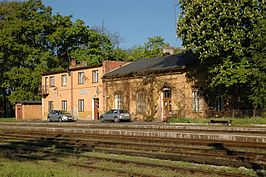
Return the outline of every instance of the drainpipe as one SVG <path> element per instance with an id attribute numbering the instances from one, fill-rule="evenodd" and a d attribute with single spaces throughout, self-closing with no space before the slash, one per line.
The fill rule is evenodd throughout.
<path id="1" fill-rule="evenodd" d="M 71 112 L 73 116 L 74 114 L 74 112 L 73 108 L 74 110 L 73 106 L 74 108 L 73 103 L 73 72 L 70 71 L 71 83 L 71 89 L 70 90 L 71 94 L 70 92 L 71 96 Z"/>

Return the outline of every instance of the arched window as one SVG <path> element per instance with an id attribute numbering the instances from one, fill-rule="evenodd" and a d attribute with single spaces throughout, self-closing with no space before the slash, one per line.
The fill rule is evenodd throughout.
<path id="1" fill-rule="evenodd" d="M 115 97 L 115 101 L 114 99 L 115 103 L 114 106 L 115 104 L 115 109 L 122 109 L 122 95 L 120 94 L 116 94 Z"/>

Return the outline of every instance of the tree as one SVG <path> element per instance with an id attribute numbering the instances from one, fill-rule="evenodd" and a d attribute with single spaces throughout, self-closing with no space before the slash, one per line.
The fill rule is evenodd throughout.
<path id="1" fill-rule="evenodd" d="M 251 86 L 251 93 L 250 98 L 253 102 L 255 108 L 262 107 L 263 109 L 266 105 L 266 20 L 262 19 L 259 24 L 257 28 L 254 30 L 254 34 L 256 34 L 256 35 L 253 41 L 254 41 L 254 49 L 252 53 L 253 55 L 253 59 L 254 65 L 252 69 Z"/>
<path id="2" fill-rule="evenodd" d="M 201 64 L 206 67 L 210 76 L 210 81 L 212 89 L 221 89 L 228 95 L 233 96 L 235 100 L 239 100 L 237 104 L 242 101 L 246 103 L 246 99 L 250 93 L 250 85 L 247 86 L 252 75 L 253 65 L 252 53 L 251 50 L 253 46 L 252 42 L 254 37 L 255 37 L 254 30 L 258 25 L 259 20 L 263 17 L 262 12 L 264 11 L 263 2 L 256 0 L 231 1 L 211 0 L 206 1 L 204 0 L 181 0 L 180 3 L 182 11 L 178 22 L 177 33 L 179 37 L 183 40 L 183 44 L 187 50 L 191 50 L 199 57 Z"/>
<path id="3" fill-rule="evenodd" d="M 151 38 L 148 38 L 148 42 L 145 42 L 143 46 L 139 46 L 134 48 L 129 51 L 130 53 L 129 61 L 130 60 L 136 60 L 142 58 L 150 58 L 158 56 L 163 56 L 163 48 L 165 47 L 169 47 L 169 43 L 166 43 L 164 38 L 163 38 L 160 36 L 155 36 Z"/>
<path id="4" fill-rule="evenodd" d="M 18 100 L 24 99 L 31 100 L 41 99 L 37 96 L 38 88 L 41 82 L 41 73 L 50 70 L 55 70 L 59 68 L 67 68 L 70 58 L 74 57 L 80 60 L 86 60 L 90 64 L 99 63 L 108 56 L 112 46 L 109 39 L 105 36 L 98 33 L 88 28 L 81 19 L 74 22 L 71 21 L 71 16 L 52 15 L 52 7 L 44 7 L 41 0 L 30 0 L 22 2 L 0 2 L 0 84 L 0 88 L 14 87 L 15 91 L 9 96 L 9 100 L 13 103 Z"/>
<path id="5" fill-rule="evenodd" d="M 107 28 L 106 26 L 98 27 L 100 26 L 93 26 L 92 29 L 98 33 L 103 34 L 101 35 L 107 36 L 110 40 L 112 44 L 112 48 L 114 49 L 118 49 L 121 43 L 125 41 L 124 40 L 120 35 L 119 32 L 110 32 Z"/>

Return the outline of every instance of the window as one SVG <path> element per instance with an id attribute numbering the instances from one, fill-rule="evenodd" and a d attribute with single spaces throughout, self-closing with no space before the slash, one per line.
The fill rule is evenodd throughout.
<path id="1" fill-rule="evenodd" d="M 115 109 L 122 109 L 122 98 L 121 94 L 117 94 L 116 96 L 115 94 Z"/>
<path id="2" fill-rule="evenodd" d="M 49 78 L 47 77 L 45 77 L 45 83 L 43 93 L 48 94 L 49 92 L 49 87 L 48 82 L 49 84 Z"/>
<path id="3" fill-rule="evenodd" d="M 66 86 L 67 84 L 67 74 L 63 74 L 62 76 L 61 74 L 61 84 L 62 86 Z"/>
<path id="4" fill-rule="evenodd" d="M 192 111 L 195 112 L 200 112 L 201 111 L 200 104 L 200 91 L 196 89 L 192 91 Z"/>
<path id="5" fill-rule="evenodd" d="M 62 100 L 62 111 L 67 111 L 67 100 Z"/>
<path id="6" fill-rule="evenodd" d="M 136 102 L 136 112 L 141 114 L 145 113 L 146 108 L 145 93 L 143 92 L 139 92 L 141 93 L 137 93 Z"/>
<path id="7" fill-rule="evenodd" d="M 84 72 L 78 72 L 78 84 L 84 84 L 85 77 Z"/>
<path id="8" fill-rule="evenodd" d="M 93 70 L 92 73 L 92 83 L 98 83 L 98 70 Z"/>
<path id="9" fill-rule="evenodd" d="M 50 76 L 49 80 L 50 78 L 50 87 L 54 87 L 55 85 L 55 77 L 54 76 Z"/>
<path id="10" fill-rule="evenodd" d="M 54 106 L 53 105 L 53 101 L 49 101 L 48 104 L 48 111 L 49 111 L 53 110 Z"/>
<path id="11" fill-rule="evenodd" d="M 80 112 L 84 112 L 84 99 L 79 99 L 78 102 L 78 111 Z"/>

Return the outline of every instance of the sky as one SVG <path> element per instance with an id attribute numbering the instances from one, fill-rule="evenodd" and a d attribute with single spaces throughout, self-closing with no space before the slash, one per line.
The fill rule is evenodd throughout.
<path id="1" fill-rule="evenodd" d="M 43 3 L 47 6 L 51 6 L 54 14 L 58 13 L 65 16 L 68 15 L 72 15 L 72 20 L 81 19 L 90 27 L 96 26 L 101 27 L 103 23 L 109 32 L 113 33 L 118 32 L 123 40 L 119 47 L 125 49 L 131 48 L 138 45 L 142 45 L 149 40 L 147 39 L 154 36 L 161 36 L 173 47 L 181 47 L 182 43 L 176 36 L 176 20 L 179 15 L 179 10 L 177 4 L 177 0 L 43 0 Z"/>

